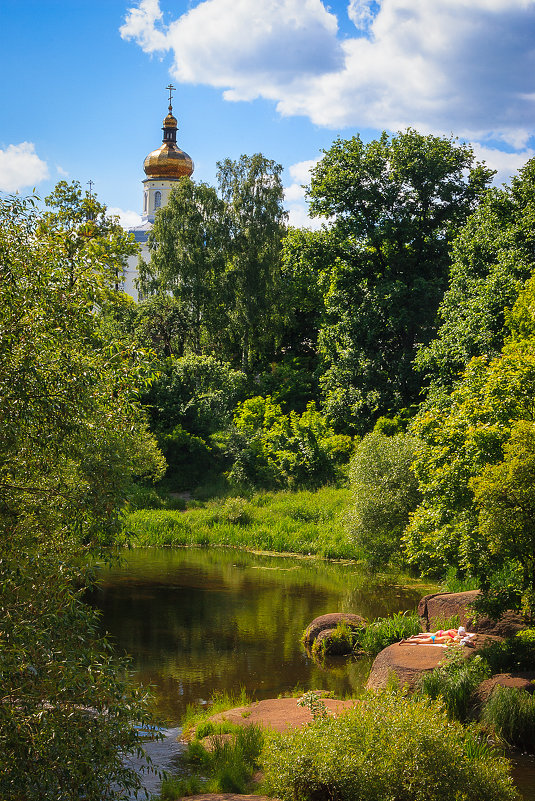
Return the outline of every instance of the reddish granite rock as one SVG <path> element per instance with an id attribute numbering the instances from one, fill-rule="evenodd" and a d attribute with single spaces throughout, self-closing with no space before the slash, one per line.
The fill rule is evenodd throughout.
<path id="1" fill-rule="evenodd" d="M 268 699 L 257 702 L 249 706 L 235 708 L 212 716 L 208 719 L 216 723 L 225 721 L 242 726 L 246 726 L 255 724 L 265 728 L 270 728 L 280 732 L 292 728 L 301 726 L 312 721 L 311 711 L 306 707 L 298 706 L 296 697 L 290 698 Z M 351 700 L 346 701 L 328 698 L 322 698 L 329 714 L 338 714 L 353 707 L 358 702 Z"/>
<path id="2" fill-rule="evenodd" d="M 406 686 L 410 689 L 414 689 L 422 674 L 436 668 L 445 656 L 445 648 L 429 645 L 406 646 L 400 643 L 396 643 L 389 646 L 378 654 L 372 665 L 366 686 L 367 689 L 380 690 L 386 688 L 393 673 L 402 687 Z"/>
<path id="3" fill-rule="evenodd" d="M 526 623 L 521 615 L 512 611 L 505 612 L 497 622 L 487 617 L 481 617 L 475 624 L 470 606 L 480 594 L 479 590 L 460 592 L 461 593 L 438 593 L 425 596 L 420 600 L 418 608 L 423 630 L 432 631 L 442 622 L 457 615 L 460 620 L 461 625 L 465 626 L 467 630 L 504 637 L 509 636 L 526 627 Z"/>
<path id="4" fill-rule="evenodd" d="M 477 689 L 477 696 L 480 703 L 484 705 L 498 686 L 514 688 L 524 690 L 532 694 L 535 692 L 535 672 L 520 672 L 518 673 L 508 673 L 495 675 L 481 683 Z"/>
<path id="5" fill-rule="evenodd" d="M 329 613 L 321 616 L 313 620 L 306 629 L 303 637 L 305 645 L 310 646 L 322 631 L 330 629 L 335 629 L 339 623 L 343 622 L 350 628 L 361 628 L 366 626 L 367 622 L 364 618 L 358 615 L 349 613 Z"/>
<path id="6" fill-rule="evenodd" d="M 464 625 L 469 631 L 473 630 L 473 625 L 472 614 L 469 606 L 480 594 L 479 590 L 457 593 L 437 593 L 425 596 L 420 601 L 418 607 L 418 611 L 424 630 L 433 631 L 435 621 L 441 622 L 457 615 L 459 616 L 461 625 Z"/>
<path id="7" fill-rule="evenodd" d="M 445 655 L 447 648 L 431 645 L 406 645 L 396 642 L 379 653 L 372 666 L 366 687 L 375 690 L 385 689 L 392 674 L 396 676 L 401 687 L 406 687 L 411 690 L 415 688 L 421 676 L 439 665 Z M 501 638 L 478 634 L 471 641 L 469 646 L 462 646 L 463 657 L 470 658 L 480 649 L 491 642 Z"/>

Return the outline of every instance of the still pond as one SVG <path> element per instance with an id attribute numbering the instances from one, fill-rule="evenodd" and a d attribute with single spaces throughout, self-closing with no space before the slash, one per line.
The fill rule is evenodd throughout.
<path id="1" fill-rule="evenodd" d="M 125 552 L 122 563 L 105 572 L 95 599 L 103 614 L 103 627 L 110 633 L 118 648 L 131 654 L 136 678 L 144 685 L 153 687 L 155 715 L 168 726 L 162 764 L 170 768 L 179 753 L 175 745 L 177 728 L 189 703 L 205 703 L 214 692 L 236 693 L 243 687 L 256 701 L 301 689 L 326 689 L 340 696 L 356 693 L 365 683 L 370 664 L 368 660 L 340 661 L 323 668 L 309 658 L 300 643 L 300 635 L 312 619 L 328 612 L 349 611 L 370 619 L 415 608 L 420 597 L 433 589 L 420 582 L 404 583 L 395 575 L 374 577 L 357 564 L 255 554 L 224 548 L 182 548 L 174 549 L 140 549 Z M 519 782 L 526 799 L 535 799 L 535 773 L 531 759 L 524 761 Z"/>

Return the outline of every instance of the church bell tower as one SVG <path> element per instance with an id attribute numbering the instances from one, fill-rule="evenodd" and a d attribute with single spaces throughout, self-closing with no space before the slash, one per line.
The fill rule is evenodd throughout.
<path id="1" fill-rule="evenodd" d="M 172 92 L 176 90 L 171 84 L 166 88 L 169 92 L 168 114 L 163 121 L 163 136 L 161 146 L 147 155 L 144 161 L 144 170 L 146 177 L 143 181 L 143 208 L 141 224 L 130 228 L 141 248 L 141 256 L 146 262 L 150 258 L 147 243 L 149 233 L 153 225 L 157 210 L 166 205 L 172 188 L 181 178 L 192 176 L 194 164 L 190 156 L 177 146 L 177 120 L 172 112 Z M 137 300 L 138 294 L 135 284 L 137 273 L 138 256 L 129 257 L 124 284 L 124 291 Z"/>

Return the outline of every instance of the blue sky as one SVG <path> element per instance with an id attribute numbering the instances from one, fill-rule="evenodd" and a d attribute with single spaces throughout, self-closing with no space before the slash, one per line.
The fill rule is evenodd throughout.
<path id="1" fill-rule="evenodd" d="M 62 178 L 94 182 L 99 198 L 133 224 L 140 209 L 143 158 L 161 142 L 161 123 L 167 109 L 166 84 L 175 84 L 174 110 L 179 122 L 178 144 L 194 158 L 196 179 L 214 183 L 217 160 L 260 152 L 282 163 L 292 223 L 306 223 L 306 209 L 300 184 L 307 181 L 309 167 L 337 136 L 349 137 L 359 132 L 366 142 L 385 129 L 392 132 L 411 126 L 425 133 L 454 134 L 472 142 L 478 155 L 499 171 L 498 182 L 504 181 L 535 153 L 535 0 L 290 0 L 24 0 L 0 0 L 3 72 L 0 109 L 0 191 L 28 193 L 34 185 L 43 196 Z"/>

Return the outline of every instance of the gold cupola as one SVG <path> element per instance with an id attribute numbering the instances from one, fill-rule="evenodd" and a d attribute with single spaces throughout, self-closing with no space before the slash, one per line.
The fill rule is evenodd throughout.
<path id="1" fill-rule="evenodd" d="M 179 148 L 176 143 L 177 127 L 177 121 L 172 113 L 171 96 L 170 94 L 168 113 L 163 122 L 163 140 L 161 146 L 147 155 L 144 162 L 144 170 L 148 178 L 153 180 L 164 179 L 177 179 L 185 176 L 189 177 L 193 173 L 194 165 L 190 156 Z"/>

